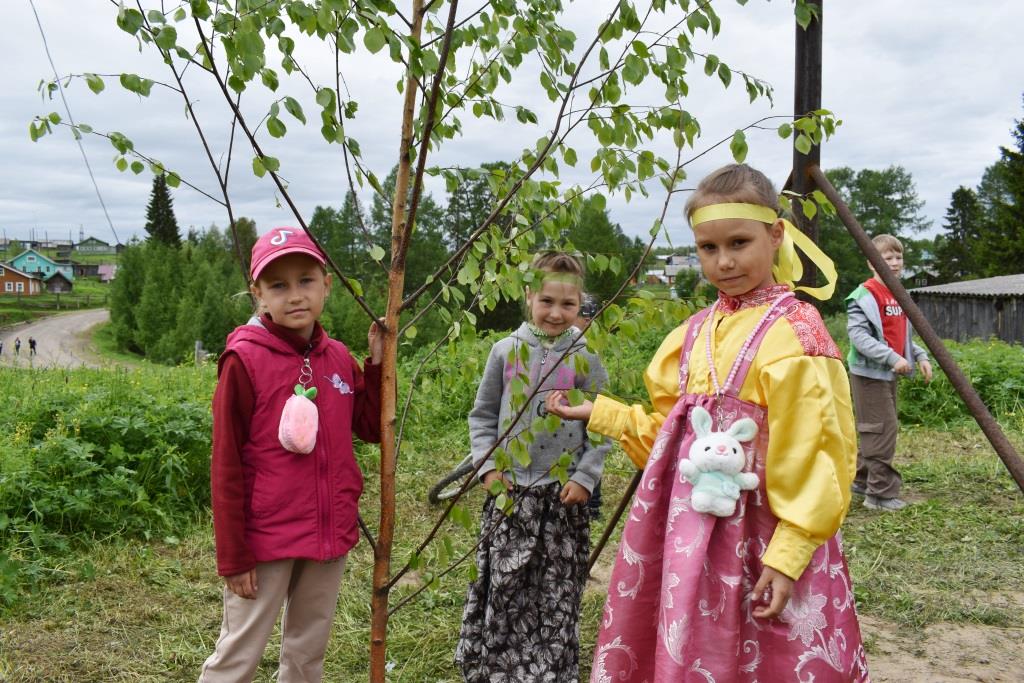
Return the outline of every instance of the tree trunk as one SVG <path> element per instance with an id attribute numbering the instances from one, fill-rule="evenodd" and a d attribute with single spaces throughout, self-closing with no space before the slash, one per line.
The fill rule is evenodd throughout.
<path id="1" fill-rule="evenodd" d="M 385 683 L 386 665 L 386 642 L 389 600 L 389 583 L 395 522 L 396 428 L 397 402 L 397 362 L 399 319 L 403 297 L 407 245 L 403 239 L 405 227 L 411 165 L 410 152 L 413 136 L 417 87 L 416 79 L 409 72 L 405 85 L 399 160 L 392 206 L 392 256 L 389 271 L 388 298 L 386 310 L 382 378 L 381 415 L 380 506 L 379 527 L 374 553 L 373 590 L 371 605 L 370 683 Z M 413 0 L 411 36 L 418 44 L 421 35 L 423 0 Z"/>

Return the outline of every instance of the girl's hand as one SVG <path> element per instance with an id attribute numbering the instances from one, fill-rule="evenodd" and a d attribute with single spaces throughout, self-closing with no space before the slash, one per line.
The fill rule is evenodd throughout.
<path id="1" fill-rule="evenodd" d="M 379 319 L 379 323 L 374 321 L 369 327 L 367 339 L 371 357 L 371 363 L 376 365 L 381 363 L 383 354 L 383 335 L 382 333 L 383 319 Z"/>
<path id="2" fill-rule="evenodd" d="M 930 383 L 933 377 L 932 366 L 928 360 L 921 360 L 918 364 L 926 383 Z"/>
<path id="3" fill-rule="evenodd" d="M 483 486 L 489 493 L 492 482 L 500 480 L 506 489 L 507 490 L 511 488 L 509 481 L 505 478 L 504 474 L 496 470 L 491 470 L 484 475 L 482 481 Z"/>
<path id="4" fill-rule="evenodd" d="M 565 391 L 561 390 L 554 390 L 549 393 L 545 403 L 547 411 L 563 419 L 588 421 L 591 415 L 593 408 L 593 402 L 586 400 L 578 406 L 570 406 Z"/>
<path id="5" fill-rule="evenodd" d="M 245 599 L 255 599 L 257 594 L 257 587 L 256 570 L 252 569 L 248 571 L 237 575 L 223 577 L 229 590 L 238 596 Z"/>
<path id="6" fill-rule="evenodd" d="M 766 619 L 778 617 L 782 612 L 789 600 L 794 584 L 794 580 L 771 567 L 765 566 L 752 592 L 752 599 L 757 606 L 752 611 L 753 616 Z M 763 604 L 769 602 L 767 606 Z"/>
<path id="7" fill-rule="evenodd" d="M 564 505 L 569 506 L 584 504 L 589 500 L 590 494 L 585 487 L 574 481 L 568 481 L 560 492 L 560 500 Z"/>
<path id="8" fill-rule="evenodd" d="M 904 375 L 909 374 L 912 368 L 908 361 L 906 359 L 901 357 L 896 363 L 893 367 L 893 371 L 895 374 Z"/>

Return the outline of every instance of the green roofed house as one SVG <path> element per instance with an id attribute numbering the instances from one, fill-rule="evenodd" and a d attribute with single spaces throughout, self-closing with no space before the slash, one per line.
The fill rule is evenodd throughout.
<path id="1" fill-rule="evenodd" d="M 70 282 L 74 282 L 74 274 L 73 265 L 69 263 L 59 263 L 32 249 L 27 249 L 17 256 L 10 260 L 10 264 L 19 271 L 30 274 L 38 273 L 44 280 L 54 273 L 59 272 Z"/>
<path id="2" fill-rule="evenodd" d="M 51 293 L 70 293 L 73 289 L 73 282 L 66 277 L 62 272 L 57 271 L 43 278 L 45 289 Z"/>
<path id="3" fill-rule="evenodd" d="M 95 237 L 88 237 L 74 245 L 74 251 L 81 253 L 100 254 L 108 255 L 117 253 L 117 247 Z"/>

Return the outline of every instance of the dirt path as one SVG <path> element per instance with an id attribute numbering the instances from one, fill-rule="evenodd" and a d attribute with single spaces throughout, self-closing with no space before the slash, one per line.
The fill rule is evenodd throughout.
<path id="1" fill-rule="evenodd" d="M 92 349 L 88 332 L 96 326 L 109 320 L 109 311 L 105 309 L 95 309 L 85 311 L 62 314 L 40 319 L 27 324 L 20 324 L 0 330 L 0 339 L 3 343 L 0 365 L 24 367 L 99 367 L 104 365 Z M 28 340 L 31 336 L 37 341 L 37 354 L 31 357 Z M 15 356 L 15 338 L 21 339 L 20 352 Z"/>

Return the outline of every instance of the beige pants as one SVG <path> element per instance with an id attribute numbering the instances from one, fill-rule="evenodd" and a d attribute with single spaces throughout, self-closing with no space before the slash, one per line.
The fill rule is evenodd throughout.
<path id="1" fill-rule="evenodd" d="M 257 564 L 257 597 L 253 600 L 240 598 L 225 587 L 223 591 L 223 617 L 221 629 L 214 653 L 204 663 L 199 679 L 200 683 L 242 682 L 252 680 L 283 605 L 280 663 L 277 680 L 281 683 L 318 683 L 322 678 L 324 656 L 336 607 L 345 558 L 332 562 L 320 563 L 309 560 L 284 560 Z"/>

